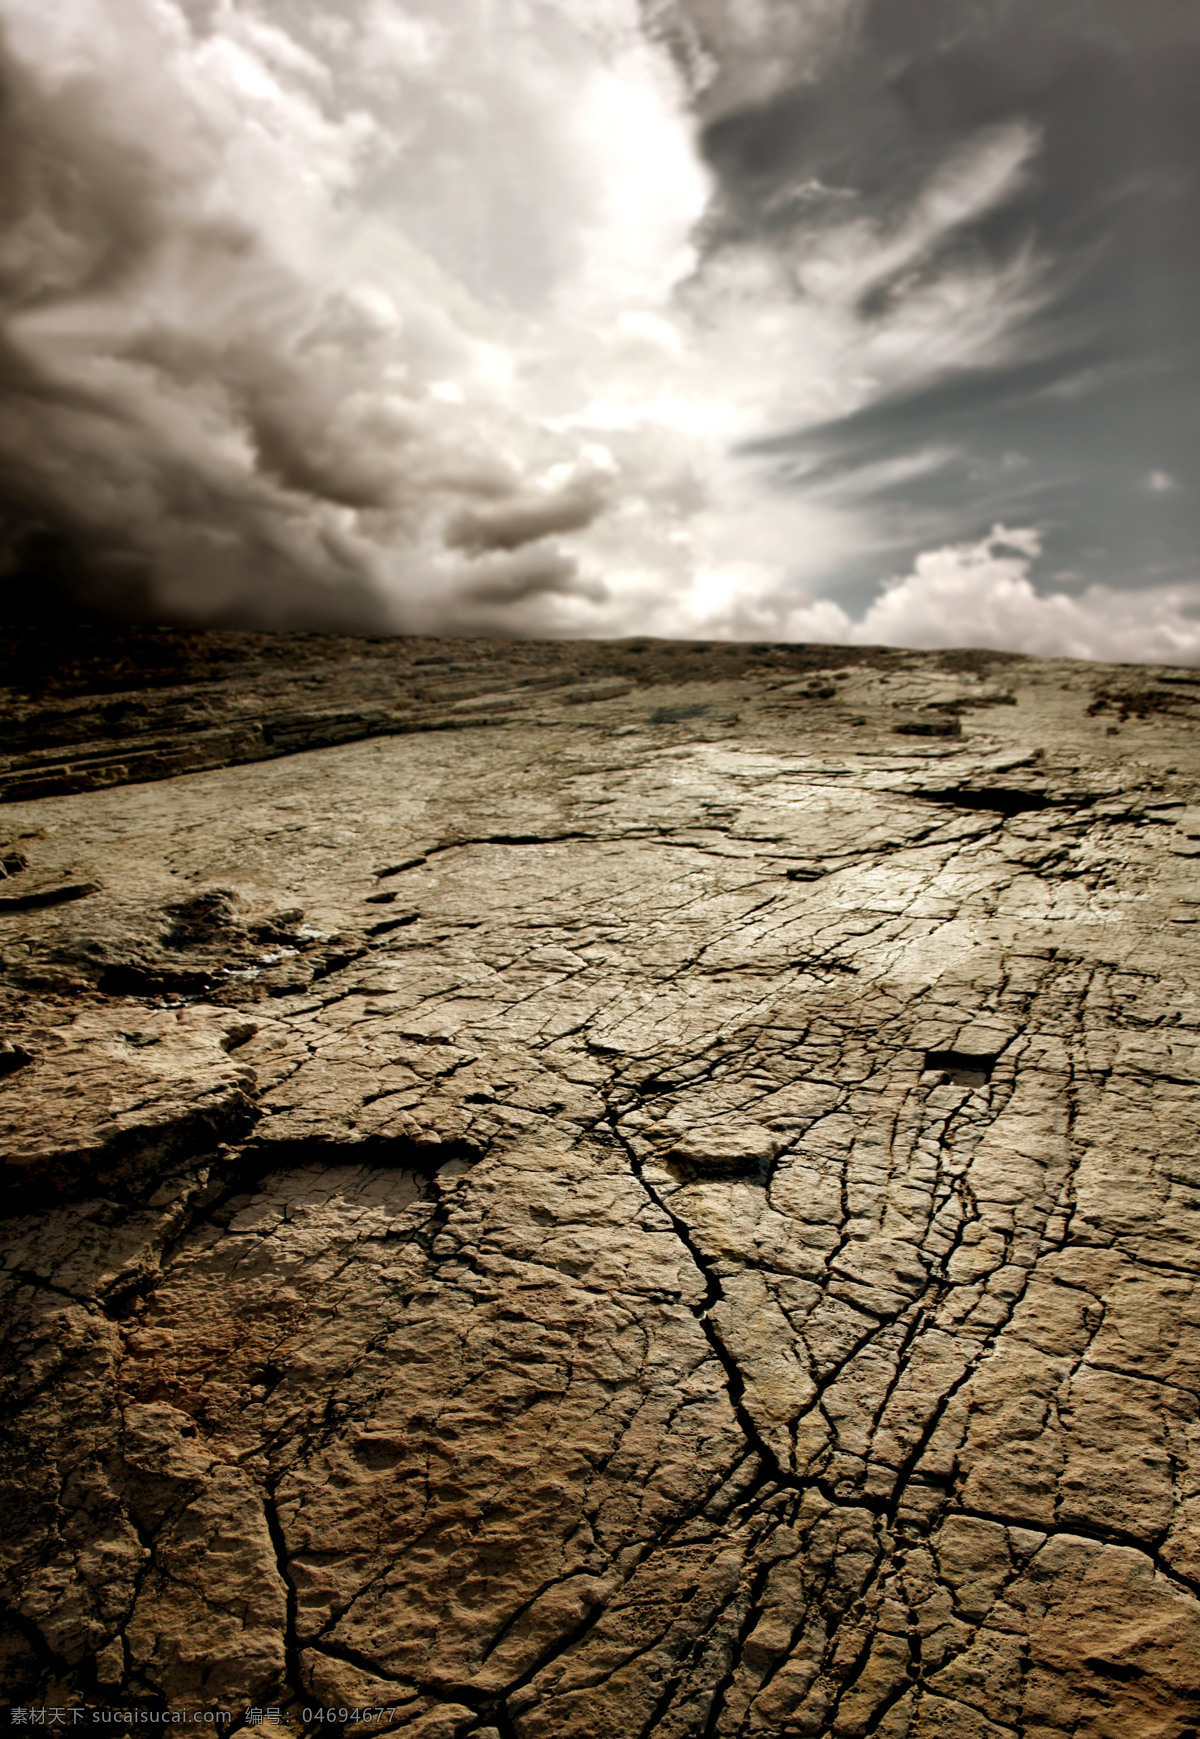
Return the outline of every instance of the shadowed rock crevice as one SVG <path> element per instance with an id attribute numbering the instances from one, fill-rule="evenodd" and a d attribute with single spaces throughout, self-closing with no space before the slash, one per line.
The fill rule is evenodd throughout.
<path id="1" fill-rule="evenodd" d="M 1045 791 L 995 787 L 972 787 L 963 785 L 948 789 L 916 791 L 912 794 L 921 801 L 949 805 L 956 808 L 996 813 L 1007 816 L 1043 810 L 1053 801 Z"/>
<path id="2" fill-rule="evenodd" d="M 997 1058 L 994 1054 L 975 1054 L 954 1050 L 926 1052 L 925 1068 L 943 1074 L 943 1083 L 971 1087 L 982 1087 L 990 1080 Z"/>

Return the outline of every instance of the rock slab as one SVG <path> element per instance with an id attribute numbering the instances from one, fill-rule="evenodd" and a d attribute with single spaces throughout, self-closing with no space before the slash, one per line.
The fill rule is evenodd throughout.
<path id="1" fill-rule="evenodd" d="M 1200 779 L 1194 674 L 1031 660 L 817 648 L 341 644 L 297 641 L 143 635 L 112 667 L 154 725 L 141 756 L 85 757 L 114 691 L 81 665 L 71 688 L 13 700 L 0 887 L 0 1093 L 5 1411 L 0 1674 L 17 1705 L 281 1711 L 292 1729 L 329 1730 L 310 1710 L 386 1709 L 373 1728 L 432 1739 L 1195 1739 L 1200 1721 Z M 362 699 L 363 671 L 396 687 L 393 710 L 339 745 L 304 749 L 337 684 Z M 291 711 L 301 752 L 242 753 L 265 717 Z M 211 721 L 220 683 L 242 719 L 222 766 Z"/>

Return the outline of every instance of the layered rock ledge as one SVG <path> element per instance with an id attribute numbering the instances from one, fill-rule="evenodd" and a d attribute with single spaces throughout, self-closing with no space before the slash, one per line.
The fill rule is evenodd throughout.
<path id="1" fill-rule="evenodd" d="M 280 1712 L 294 1731 L 330 1729 L 304 1710 L 389 1709 L 372 1727 L 425 1739 L 1196 1739 L 1200 1719 L 1199 677 L 1188 671 L 835 648 L 511 644 L 175 635 L 147 630 L 68 645 L 10 635 L 0 781 L 0 957 L 5 1433 L 3 1684 L 18 1705 Z"/>

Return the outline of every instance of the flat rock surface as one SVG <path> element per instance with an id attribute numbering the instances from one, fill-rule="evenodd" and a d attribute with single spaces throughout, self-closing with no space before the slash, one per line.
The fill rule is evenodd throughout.
<path id="1" fill-rule="evenodd" d="M 11 644 L 0 897 L 4 1357 L 3 1682 L 18 1705 L 281 1711 L 292 1729 L 330 1730 L 312 1711 L 381 1710 L 367 1725 L 421 1739 L 1195 1739 L 1200 1726 L 1200 763 L 1195 674 L 986 656 L 808 648 L 296 641 L 144 633 L 38 673 L 39 643 Z"/>

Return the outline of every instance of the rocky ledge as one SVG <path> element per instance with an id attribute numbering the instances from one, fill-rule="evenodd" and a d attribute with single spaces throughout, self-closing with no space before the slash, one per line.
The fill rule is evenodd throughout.
<path id="1" fill-rule="evenodd" d="M 1200 678 L 1186 671 L 830 648 L 377 642 L 144 632 L 8 640 L 0 936 L 5 1436 L 3 1683 L 19 1707 L 231 1714 L 228 1732 L 275 1712 L 292 1731 L 395 1730 L 410 1739 L 1195 1739 L 1200 1721 L 1200 947 Z"/>

